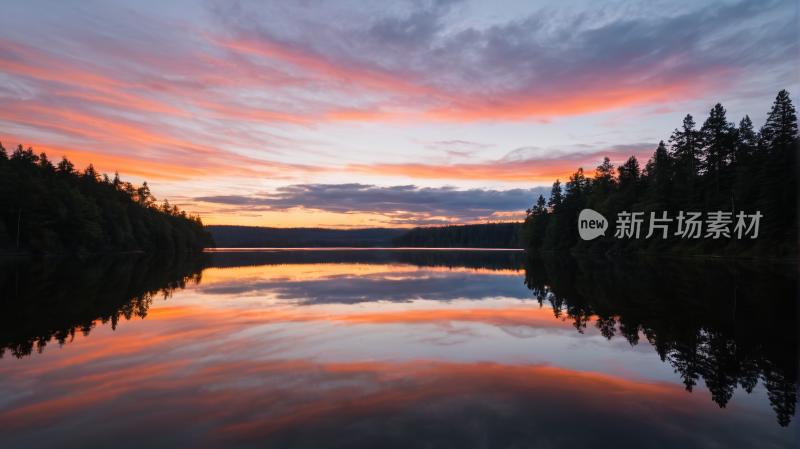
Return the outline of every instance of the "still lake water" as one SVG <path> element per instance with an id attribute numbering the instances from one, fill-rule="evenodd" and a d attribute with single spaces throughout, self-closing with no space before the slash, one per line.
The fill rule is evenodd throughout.
<path id="1" fill-rule="evenodd" d="M 160 255 L 128 255 L 32 259 L 0 259 L 0 447 L 507 447 L 735 447 L 796 448 L 797 342 L 796 265 L 760 262 L 642 257 L 609 258 L 499 251 L 323 250 L 245 251 Z"/>

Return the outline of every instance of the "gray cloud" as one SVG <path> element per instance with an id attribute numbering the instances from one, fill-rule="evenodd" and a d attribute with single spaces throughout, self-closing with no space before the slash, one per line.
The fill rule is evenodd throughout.
<path id="1" fill-rule="evenodd" d="M 544 98 L 574 96 L 577 91 L 594 92 L 665 90 L 665 96 L 696 88 L 722 89 L 755 76 L 773 77 L 764 68 L 788 70 L 796 59 L 796 28 L 794 10 L 788 2 L 747 0 L 736 3 L 716 3 L 667 14 L 662 7 L 611 5 L 575 10 L 545 8 L 531 15 L 483 27 L 458 22 L 452 6 L 418 2 L 400 2 L 379 11 L 367 7 L 356 13 L 350 7 L 350 20 L 334 8 L 317 15 L 305 10 L 281 9 L 282 15 L 297 26 L 291 28 L 270 20 L 274 7 L 248 4 L 237 11 L 220 6 L 216 9 L 230 33 L 285 47 L 365 73 L 388 75 L 409 84 L 429 86 L 449 95 L 447 99 L 417 97 L 415 103 L 446 101 L 451 106 L 479 99 L 500 104 L 519 100 L 518 95 L 537 95 Z"/>
<path id="2" fill-rule="evenodd" d="M 239 206 L 247 210 L 261 210 L 284 211 L 294 208 L 310 209 L 336 213 L 376 213 L 419 224 L 441 222 L 427 218 L 436 216 L 457 217 L 461 222 L 481 220 L 495 212 L 511 212 L 524 210 L 533 205 L 540 194 L 549 195 L 549 187 L 538 187 L 527 189 L 514 189 L 502 191 L 478 189 L 458 190 L 454 187 L 422 188 L 412 185 L 383 187 L 356 183 L 350 184 L 297 184 L 279 188 L 267 194 L 244 196 L 234 195 L 197 197 L 194 201 Z"/>

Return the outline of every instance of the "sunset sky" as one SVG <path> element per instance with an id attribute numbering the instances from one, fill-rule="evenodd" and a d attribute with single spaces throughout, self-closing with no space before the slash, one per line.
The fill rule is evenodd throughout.
<path id="1" fill-rule="evenodd" d="M 146 180 L 156 196 L 202 217 L 205 223 L 291 227 L 389 227 L 518 219 L 557 178 L 564 180 L 579 166 L 591 171 L 608 155 L 616 165 L 635 154 L 643 163 L 689 112 L 700 126 L 716 102 L 721 102 L 736 123 L 747 113 L 760 128 L 778 91 L 786 88 L 798 102 L 797 1 L 670 2 L 546 1 L 257 1 L 140 1 L 6 2 L 0 8 L 0 142 L 8 149 L 20 143 L 57 160 L 66 154 L 80 169 L 92 163 L 100 170 L 137 184 Z"/>

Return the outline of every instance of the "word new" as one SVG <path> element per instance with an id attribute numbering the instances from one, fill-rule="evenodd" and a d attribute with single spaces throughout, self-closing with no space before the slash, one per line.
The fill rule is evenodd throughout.
<path id="1" fill-rule="evenodd" d="M 721 235 L 730 239 L 730 226 L 733 222 L 732 212 L 708 212 L 706 220 L 701 220 L 701 212 L 688 212 L 684 214 L 682 210 L 675 219 L 667 217 L 667 212 L 663 212 L 661 218 L 657 218 L 655 212 L 650 212 L 649 232 L 645 238 L 650 238 L 657 230 L 661 230 L 664 239 L 668 238 L 670 223 L 677 222 L 677 231 L 673 234 L 682 238 L 700 238 L 703 233 L 702 228 L 705 223 L 707 232 L 703 238 L 719 239 Z M 618 214 L 615 237 L 619 238 L 630 237 L 639 238 L 643 219 L 639 218 L 645 212 L 628 212 L 624 211 Z M 757 211 L 752 216 L 740 211 L 735 218 L 737 219 L 733 232 L 740 239 L 752 232 L 750 238 L 754 239 L 758 237 L 760 219 L 762 215 Z"/>
<path id="2" fill-rule="evenodd" d="M 600 214 L 590 209 L 584 209 L 579 216 L 579 233 L 582 239 L 586 240 L 590 240 L 602 235 L 604 235 L 607 228 L 607 220 Z"/>

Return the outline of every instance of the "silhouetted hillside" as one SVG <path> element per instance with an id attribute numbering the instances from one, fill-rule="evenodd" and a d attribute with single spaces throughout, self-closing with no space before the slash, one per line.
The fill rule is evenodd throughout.
<path id="1" fill-rule="evenodd" d="M 392 246 L 396 247 L 435 248 L 521 248 L 519 238 L 521 223 L 488 223 L 484 224 L 446 226 L 420 228 L 416 228 L 404 235 L 392 239 Z"/>
<path id="2" fill-rule="evenodd" d="M 407 229 L 371 228 L 365 229 L 345 230 L 318 228 L 281 228 L 246 226 L 220 225 L 205 226 L 213 237 L 218 247 L 223 248 L 289 248 L 312 247 L 389 247 L 392 238 L 406 233 Z"/>

